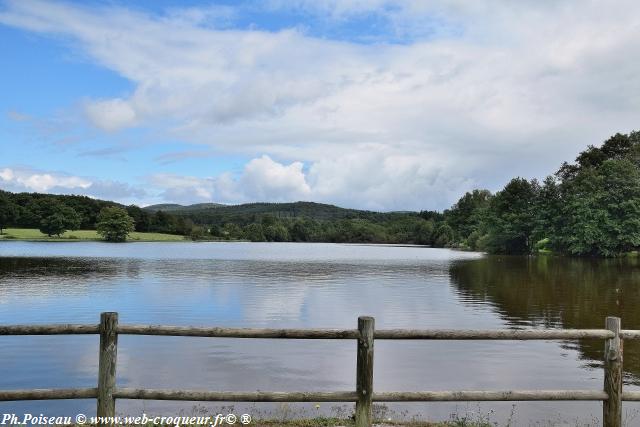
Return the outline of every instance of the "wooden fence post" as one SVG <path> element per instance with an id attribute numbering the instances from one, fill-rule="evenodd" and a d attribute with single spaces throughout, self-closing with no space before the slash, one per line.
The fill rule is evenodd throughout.
<path id="1" fill-rule="evenodd" d="M 97 417 L 115 417 L 115 400 L 113 396 L 116 383 L 117 338 L 118 313 L 114 312 L 102 312 L 100 319 L 100 337 L 99 360 L 98 385 L 97 412 Z"/>
<path id="2" fill-rule="evenodd" d="M 614 338 L 607 339 L 605 343 L 604 366 L 605 370 L 604 379 L 604 391 L 608 394 L 608 399 L 603 402 L 603 423 L 604 427 L 621 427 L 622 423 L 622 370 L 623 362 L 622 339 L 620 338 L 621 322 L 620 318 L 616 317 L 606 317 L 606 328 L 615 334 Z"/>
<path id="3" fill-rule="evenodd" d="M 358 328 L 360 336 L 357 343 L 357 361 L 356 384 L 357 398 L 355 416 L 355 423 L 356 427 L 372 427 L 372 407 L 373 385 L 374 331 L 374 318 L 362 316 L 358 318 Z"/>

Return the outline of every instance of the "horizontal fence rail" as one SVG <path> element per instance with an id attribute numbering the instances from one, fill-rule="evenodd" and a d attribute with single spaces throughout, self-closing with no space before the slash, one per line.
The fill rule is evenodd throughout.
<path id="1" fill-rule="evenodd" d="M 382 330 L 376 331 L 374 335 L 375 339 L 420 340 L 550 340 L 581 339 L 585 338 L 602 339 L 609 339 L 615 336 L 613 332 L 605 329 L 567 330 L 515 330 L 510 329 L 506 330 L 455 330 L 441 329 L 439 330 Z"/>
<path id="2" fill-rule="evenodd" d="M 23 335 L 64 335 L 87 334 L 99 334 L 100 330 L 100 325 L 89 325 L 67 324 L 62 324 L 58 325 L 22 325 L 0 326 L 0 336 Z"/>
<path id="3" fill-rule="evenodd" d="M 511 390 L 507 391 L 449 391 L 427 392 L 390 392 L 374 393 L 373 400 L 385 402 L 414 402 L 421 401 L 425 402 L 448 401 L 603 401 L 608 399 L 607 394 L 603 391 L 591 390 Z"/>
<path id="4" fill-rule="evenodd" d="M 73 389 L 42 389 L 20 390 L 14 390 L 0 391 L 0 401 L 11 401 L 34 400 L 49 400 L 72 399 L 80 399 L 97 398 L 98 394 L 98 388 L 75 388 Z"/>
<path id="5" fill-rule="evenodd" d="M 0 325 L 0 336 L 100 334 L 98 383 L 96 388 L 11 390 L 0 390 L 0 401 L 71 399 L 97 399 L 97 415 L 103 417 L 115 417 L 115 399 L 171 400 L 176 401 L 271 402 L 356 402 L 356 427 L 372 426 L 372 402 L 434 402 L 457 401 L 603 401 L 603 425 L 607 427 L 621 427 L 622 401 L 640 401 L 640 391 L 622 391 L 622 339 L 640 340 L 640 330 L 621 330 L 619 318 L 607 317 L 605 329 L 535 329 L 469 330 L 434 329 L 421 330 L 401 329 L 375 330 L 373 317 L 358 317 L 358 328 L 342 330 L 328 329 L 275 329 L 195 327 L 153 325 L 119 325 L 117 313 L 101 313 L 100 324 L 93 325 L 75 324 L 43 325 Z M 116 386 L 117 335 L 173 336 L 252 339 L 342 339 L 357 340 L 356 377 L 356 390 L 331 392 L 272 392 L 268 391 L 242 392 L 121 388 Z M 395 392 L 373 392 L 373 360 L 375 340 L 571 340 L 576 339 L 605 339 L 604 366 L 604 390 L 507 390 L 497 391 L 475 390 Z"/>
<path id="6" fill-rule="evenodd" d="M 113 396 L 117 398 L 157 400 L 197 401 L 248 402 L 357 402 L 357 393 L 354 391 L 332 392 L 221 392 L 186 390 L 174 390 L 117 388 Z"/>
<path id="7" fill-rule="evenodd" d="M 275 339 L 356 339 L 360 336 L 358 330 L 302 329 L 263 329 L 241 328 L 219 328 L 189 327 L 150 325 L 122 325 L 117 328 L 118 334 L 137 335 L 166 336 L 180 336 L 203 337 L 226 338 L 252 338 Z"/>

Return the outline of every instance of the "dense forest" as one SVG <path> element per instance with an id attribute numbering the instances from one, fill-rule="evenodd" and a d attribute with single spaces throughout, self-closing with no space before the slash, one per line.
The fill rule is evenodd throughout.
<path id="1" fill-rule="evenodd" d="M 259 241 L 386 243 L 407 243 L 488 251 L 493 253 L 526 254 L 543 251 L 588 256 L 614 256 L 637 250 L 640 246 L 640 132 L 613 135 L 601 147 L 590 146 L 578 155 L 574 163 L 563 163 L 556 173 L 542 181 L 514 178 L 500 191 L 494 194 L 487 190 L 474 190 L 465 194 L 451 208 L 444 211 L 402 212 L 383 213 L 341 208 L 330 205 L 308 202 L 284 203 L 255 203 L 233 206 L 220 205 L 212 203 L 184 206 L 172 204 L 143 207 L 133 206 L 123 207 L 134 220 L 136 231 L 152 231 L 184 235 L 194 239 L 239 239 Z M 46 228 L 47 222 L 69 218 L 68 228 L 94 228 L 97 215 L 103 207 L 122 205 L 81 196 L 69 196 L 28 193 L 14 194 L 0 190 L 0 228 L 13 227 Z"/>
<path id="2" fill-rule="evenodd" d="M 71 230 L 78 229 L 95 229 L 97 219 L 101 209 L 109 207 L 120 207 L 126 210 L 135 223 L 135 231 L 188 235 L 193 227 L 193 223 L 187 218 L 175 216 L 161 211 L 157 212 L 150 212 L 134 205 L 126 207 L 114 202 L 99 200 L 84 196 L 72 195 L 58 195 L 34 193 L 12 193 L 0 190 L 0 232 L 5 228 L 13 227 L 20 228 L 36 228 L 49 235 L 48 230 L 54 223 L 59 222 L 63 223 L 65 229 Z"/>

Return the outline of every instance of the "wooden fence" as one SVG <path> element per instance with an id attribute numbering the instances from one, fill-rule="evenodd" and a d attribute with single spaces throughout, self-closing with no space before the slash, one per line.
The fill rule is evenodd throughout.
<path id="1" fill-rule="evenodd" d="M 603 425 L 607 427 L 620 427 L 622 423 L 622 401 L 640 401 L 640 392 L 622 391 L 623 339 L 640 339 L 640 330 L 621 330 L 621 320 L 615 317 L 607 317 L 604 329 L 546 330 L 375 330 L 373 317 L 358 317 L 358 329 L 346 330 L 304 329 L 265 329 L 209 328 L 137 325 L 118 325 L 118 313 L 102 312 L 99 325 L 22 325 L 0 326 L 0 335 L 100 334 L 98 383 L 96 388 L 13 390 L 0 391 L 0 401 L 97 398 L 97 417 L 115 417 L 115 399 L 247 402 L 356 402 L 355 418 L 357 427 L 372 426 L 372 402 L 449 401 L 603 401 Z M 322 392 L 239 392 L 121 388 L 116 386 L 117 341 L 120 334 L 135 335 L 179 336 L 229 338 L 294 339 L 357 339 L 356 391 Z M 570 340 L 583 338 L 604 339 L 604 390 L 540 390 L 373 392 L 374 340 Z"/>

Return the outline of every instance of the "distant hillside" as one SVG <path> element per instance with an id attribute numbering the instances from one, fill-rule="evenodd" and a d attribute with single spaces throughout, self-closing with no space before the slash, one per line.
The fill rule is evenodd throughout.
<path id="1" fill-rule="evenodd" d="M 144 208 L 148 210 L 166 210 L 175 215 L 186 217 L 198 224 L 221 225 L 228 222 L 244 225 L 254 222 L 262 216 L 268 215 L 278 218 L 308 218 L 318 220 L 332 220 L 349 218 L 350 219 L 356 218 L 380 221 L 396 216 L 405 216 L 412 213 L 385 213 L 343 208 L 332 205 L 312 202 L 294 202 L 290 203 L 252 203 L 236 205 L 202 204 L 184 206 L 172 204 L 155 205 Z"/>
<path id="2" fill-rule="evenodd" d="M 142 209 L 152 212 L 156 212 L 161 210 L 165 212 L 186 211 L 195 211 L 203 209 L 221 207 L 226 205 L 215 203 L 200 203 L 196 204 L 189 205 L 171 204 L 158 204 L 147 206 Z"/>
<path id="3" fill-rule="evenodd" d="M 104 207 L 117 206 L 125 209 L 134 222 L 135 231 L 182 235 L 195 240 L 247 240 L 255 242 L 323 242 L 346 243 L 393 243 L 431 245 L 441 241 L 440 234 L 450 233 L 450 229 L 441 226 L 444 220 L 440 218 L 440 225 L 436 226 L 436 221 L 417 212 L 403 213 L 396 212 L 385 213 L 343 208 L 327 204 L 308 202 L 280 203 L 252 203 L 232 206 L 208 203 L 185 206 L 178 204 L 160 204 L 142 208 L 134 205 L 124 206 L 115 203 L 78 196 L 25 193 L 16 194 L 0 190 L 0 230 L 10 228 L 28 229 L 32 233 L 53 221 L 65 220 L 69 225 L 65 229 L 95 230 L 97 217 Z M 77 217 L 79 225 L 71 224 Z"/>

